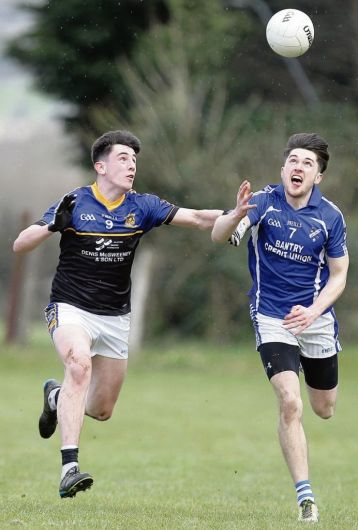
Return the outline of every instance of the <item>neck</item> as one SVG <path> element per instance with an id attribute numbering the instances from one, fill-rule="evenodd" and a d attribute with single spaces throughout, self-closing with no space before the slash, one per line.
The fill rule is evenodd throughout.
<path id="1" fill-rule="evenodd" d="M 310 196 L 300 197 L 294 197 L 290 196 L 285 193 L 287 202 L 293 209 L 297 210 L 306 207 L 309 201 Z"/>
<path id="2" fill-rule="evenodd" d="M 117 186 L 114 185 L 107 181 L 97 178 L 96 184 L 97 188 L 100 193 L 106 200 L 110 202 L 114 202 L 118 200 L 124 194 L 126 190 L 123 190 Z"/>

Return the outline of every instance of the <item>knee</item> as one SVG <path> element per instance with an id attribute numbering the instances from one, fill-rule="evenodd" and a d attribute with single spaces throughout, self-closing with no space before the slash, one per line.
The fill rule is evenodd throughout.
<path id="1" fill-rule="evenodd" d="M 66 374 L 69 375 L 74 383 L 80 385 L 85 382 L 90 380 L 91 374 L 91 360 L 89 356 L 85 354 L 77 353 L 71 350 L 70 350 L 67 356 L 65 366 Z"/>
<path id="2" fill-rule="evenodd" d="M 86 415 L 87 415 L 94 419 L 98 421 L 106 421 L 110 419 L 112 415 L 112 410 L 102 409 L 101 410 L 95 411 L 86 411 Z"/>
<path id="3" fill-rule="evenodd" d="M 293 421 L 300 420 L 302 416 L 303 406 L 301 397 L 292 392 L 287 392 L 281 397 L 280 402 L 280 413 L 282 420 L 286 423 L 290 423 Z"/>
<path id="4" fill-rule="evenodd" d="M 329 419 L 334 415 L 335 411 L 335 403 L 329 402 L 325 403 L 315 404 L 313 404 L 312 408 L 316 415 L 323 419 Z"/>
<path id="5" fill-rule="evenodd" d="M 96 419 L 99 421 L 106 421 L 110 419 L 112 415 L 112 411 L 103 410 L 98 414 Z"/>

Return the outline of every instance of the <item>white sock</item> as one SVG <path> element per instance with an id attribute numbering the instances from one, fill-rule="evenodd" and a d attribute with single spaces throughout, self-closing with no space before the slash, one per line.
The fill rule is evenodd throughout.
<path id="1" fill-rule="evenodd" d="M 74 467 L 78 467 L 78 462 L 71 462 L 64 465 L 63 465 L 61 473 L 61 481 L 63 478 L 70 469 Z"/>
<path id="2" fill-rule="evenodd" d="M 57 395 L 60 390 L 60 388 L 54 388 L 49 394 L 48 399 L 48 403 L 51 410 L 54 411 L 57 409 L 57 405 L 56 400 Z"/>

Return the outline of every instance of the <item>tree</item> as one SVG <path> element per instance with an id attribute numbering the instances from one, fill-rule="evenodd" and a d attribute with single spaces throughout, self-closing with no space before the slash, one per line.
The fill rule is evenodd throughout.
<path id="1" fill-rule="evenodd" d="M 139 58 L 134 54 L 131 62 L 119 65 L 122 77 L 126 79 L 133 103 L 130 118 L 124 125 L 139 134 L 144 145 L 139 158 L 136 188 L 140 191 L 151 191 L 180 205 L 197 208 L 212 207 L 231 208 L 241 178 L 248 177 L 256 190 L 269 182 L 277 182 L 282 161 L 283 148 L 289 135 L 300 130 L 317 130 L 327 137 L 334 155 L 327 180 L 322 189 L 335 201 L 341 180 L 351 181 L 351 188 L 355 190 L 354 145 L 353 139 L 358 116 L 354 109 L 325 104 L 309 110 L 302 104 L 294 106 L 284 103 L 277 105 L 264 104 L 259 98 L 251 98 L 244 107 L 230 105 L 225 80 L 221 76 L 200 78 L 191 73 L 191 54 L 183 43 L 184 38 L 177 25 L 161 27 L 161 36 L 155 27 L 156 38 L 150 53 L 142 53 L 148 46 L 138 47 Z M 209 235 L 170 228 L 146 237 L 142 245 L 154 248 L 157 261 L 152 284 L 152 327 L 156 332 L 176 328 L 187 334 L 198 334 L 233 337 L 247 321 L 245 292 L 250 284 L 247 271 L 245 247 L 231 256 L 232 251 L 212 246 Z M 99 107 L 90 115 L 95 129 L 102 130 L 114 128 L 117 122 L 116 109 Z M 355 208 L 355 200 L 352 194 L 343 194 L 338 203 L 348 212 Z M 153 302 L 156 292 L 171 293 L 161 297 L 160 305 Z M 232 292 L 239 292 L 233 299 Z"/>
<path id="2" fill-rule="evenodd" d="M 149 29 L 154 22 L 165 23 L 169 20 L 169 12 L 165 0 L 150 0 L 135 2 L 128 0 L 99 0 L 95 2 L 84 2 L 80 0 L 50 0 L 44 3 L 32 5 L 22 5 L 22 9 L 28 9 L 34 16 L 34 27 L 20 38 L 12 41 L 8 50 L 9 55 L 28 67 L 35 75 L 37 87 L 47 94 L 72 104 L 74 123 L 86 124 L 86 110 L 93 104 L 104 103 L 119 99 L 125 108 L 128 97 L 115 64 L 121 56 L 129 57 L 139 35 Z"/>
<path id="3" fill-rule="evenodd" d="M 99 0 L 95 2 L 84 2 L 80 0 L 49 0 L 45 3 L 27 8 L 33 12 L 35 20 L 33 29 L 11 43 L 9 52 L 35 73 L 39 89 L 73 105 L 73 115 L 67 118 L 74 127 L 88 125 L 87 117 L 93 105 L 110 104 L 116 107 L 119 118 L 126 117 L 130 108 L 130 97 L 123 78 L 119 74 L 117 64 L 124 58 L 131 60 L 135 49 L 142 45 L 142 56 L 151 55 L 162 26 L 175 25 L 180 29 L 188 55 L 190 75 L 198 76 L 215 75 L 219 72 L 226 77 L 229 102 L 243 103 L 252 96 L 271 102 L 302 102 L 302 97 L 290 76 L 282 59 L 271 51 L 266 43 L 264 28 L 256 13 L 251 9 L 231 10 L 232 0 L 150 0 L 135 2 L 131 0 Z M 301 0 L 295 7 L 304 10 L 312 17 L 316 32 L 315 40 L 310 52 L 300 59 L 321 100 L 331 102 L 336 100 L 357 101 L 358 89 L 354 74 L 357 62 L 354 11 L 356 2 L 350 1 L 352 16 L 334 0 Z M 273 12 L 283 8 L 280 0 L 265 0 Z"/>
<path id="4" fill-rule="evenodd" d="M 138 190 L 153 192 L 182 206 L 198 208 L 217 208 L 222 203 L 226 183 L 238 181 L 234 171 L 240 154 L 235 148 L 239 135 L 246 131 L 246 126 L 238 127 L 238 123 L 250 124 L 250 116 L 255 108 L 255 101 L 239 113 L 238 109 L 228 109 L 225 82 L 220 75 L 213 76 L 217 60 L 210 47 L 195 53 L 198 29 L 192 25 L 195 18 L 190 11 L 185 20 L 182 3 L 177 3 L 177 13 L 181 23 L 174 17 L 174 24 L 152 28 L 151 32 L 143 36 L 132 56 L 131 63 L 123 61 L 119 64 L 120 75 L 127 83 L 132 102 L 130 117 L 123 124 L 139 135 L 143 144 L 137 176 Z M 156 260 L 154 276 L 152 280 L 151 317 L 151 328 L 156 332 L 179 329 L 188 334 L 204 334 L 217 337 L 234 319 L 224 303 L 227 282 L 218 290 L 217 278 L 225 272 L 217 270 L 216 251 L 212 244 L 209 233 L 190 232 L 173 228 L 162 228 L 160 234 L 155 232 L 146 238 L 142 245 L 147 250 L 152 248 Z M 115 128 L 118 122 L 116 107 L 97 106 L 89 116 L 91 128 L 100 131 Z M 233 20 L 220 23 L 218 15 L 227 16 L 220 10 L 212 15 L 217 34 L 212 43 L 218 54 L 219 32 L 228 30 Z M 164 286 L 170 296 L 158 298 L 154 293 Z M 206 64 L 206 69 L 199 70 L 197 64 L 201 61 Z M 227 269 L 227 262 L 219 267 Z M 91 139 L 89 134 L 87 139 L 89 147 Z M 219 316 L 221 324 L 215 324 Z M 216 32 L 212 26 L 212 36 Z M 246 274 L 246 266 L 241 269 Z M 241 304 L 246 304 L 243 296 Z"/>

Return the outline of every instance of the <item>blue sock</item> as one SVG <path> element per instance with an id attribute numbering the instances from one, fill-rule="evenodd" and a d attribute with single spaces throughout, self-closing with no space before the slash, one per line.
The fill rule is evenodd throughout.
<path id="1" fill-rule="evenodd" d="M 315 502 L 314 496 L 312 492 L 311 486 L 309 480 L 303 480 L 296 483 L 295 486 L 296 491 L 297 495 L 297 501 L 299 506 L 304 500 L 309 499 L 313 501 L 311 502 Z"/>

